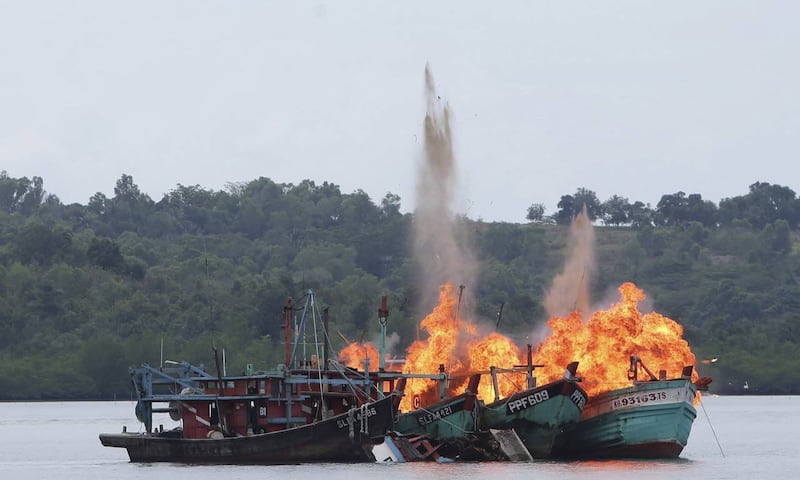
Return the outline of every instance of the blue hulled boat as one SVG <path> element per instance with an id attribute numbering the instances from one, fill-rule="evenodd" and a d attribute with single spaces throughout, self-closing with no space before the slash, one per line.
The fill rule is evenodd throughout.
<path id="1" fill-rule="evenodd" d="M 695 384 L 692 380 L 693 366 L 686 366 L 679 378 L 667 379 L 665 374 L 657 378 L 648 371 L 651 377 L 648 381 L 634 381 L 632 386 L 607 392 L 591 397 L 584 409 L 581 421 L 563 433 L 557 440 L 553 456 L 569 458 L 677 458 L 687 443 L 693 422 L 697 414 L 694 403 L 698 388 L 704 389 L 711 379 L 705 378 Z M 641 361 L 636 357 L 632 357 L 632 370 Z"/>

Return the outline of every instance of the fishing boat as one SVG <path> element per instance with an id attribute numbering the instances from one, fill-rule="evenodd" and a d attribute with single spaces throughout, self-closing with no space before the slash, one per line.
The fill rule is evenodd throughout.
<path id="1" fill-rule="evenodd" d="M 292 331 L 303 331 L 306 323 L 318 322 L 313 293 L 309 290 L 299 326 L 294 321 L 291 297 L 284 309 L 284 326 L 286 334 L 285 362 L 271 371 L 255 372 L 248 365 L 243 375 L 228 376 L 215 348 L 216 375 L 187 362 L 169 362 L 167 366 L 154 367 L 146 364 L 130 371 L 137 400 L 135 411 L 138 420 L 144 424 L 144 432 L 101 433 L 100 440 L 104 446 L 125 448 L 132 462 L 230 463 L 275 464 L 310 462 L 375 462 L 372 448 L 392 428 L 405 383 L 403 379 L 376 382 L 372 376 L 343 367 L 327 356 L 328 345 L 308 359 L 299 359 L 300 334 L 292 338 Z M 180 425 L 172 430 L 154 426 L 154 414 L 167 414 Z M 327 329 L 327 313 L 322 322 Z"/>
<path id="2" fill-rule="evenodd" d="M 573 362 L 568 365 L 562 379 L 540 386 L 535 386 L 535 380 L 531 375 L 532 367 L 529 354 L 528 376 L 529 388 L 509 396 L 485 405 L 481 410 L 481 428 L 485 430 L 513 430 L 533 459 L 550 458 L 557 438 L 563 431 L 580 420 L 587 397 L 585 391 L 577 384 L 581 379 L 576 376 L 578 362 Z M 499 371 L 492 368 L 493 380 Z"/>
<path id="3" fill-rule="evenodd" d="M 586 394 L 577 384 L 582 380 L 576 374 L 578 362 L 569 364 L 563 378 L 539 387 L 533 374 L 535 368 L 541 367 L 532 363 L 532 346 L 528 345 L 527 364 L 501 368 L 492 366 L 488 371 L 470 371 L 466 388 L 462 394 L 449 397 L 444 397 L 446 376 L 444 366 L 440 364 L 439 401 L 426 405 L 415 395 L 412 400 L 414 410 L 399 415 L 394 430 L 404 437 L 390 436 L 386 443 L 403 443 L 411 435 L 412 445 L 421 447 L 410 449 L 423 452 L 424 459 L 439 459 L 440 455 L 453 460 L 480 461 L 529 461 L 535 458 L 548 458 L 556 437 L 568 426 L 579 421 L 587 398 Z M 501 399 L 498 378 L 500 374 L 518 374 L 525 372 L 527 389 Z M 490 374 L 496 399 L 487 406 L 477 395 L 480 376 Z M 403 448 L 389 449 L 393 461 L 401 456 L 393 452 Z M 420 445 L 418 439 L 424 439 L 428 444 Z"/>
<path id="4" fill-rule="evenodd" d="M 414 410 L 399 414 L 394 429 L 405 436 L 412 436 L 417 435 L 429 441 L 434 447 L 430 453 L 436 453 L 431 457 L 436 460 L 440 456 L 453 459 L 461 459 L 466 455 L 471 458 L 476 455 L 475 450 L 480 442 L 478 438 L 478 413 L 481 405 L 477 397 L 477 388 L 481 375 L 477 374 L 470 377 L 466 389 L 462 394 L 444 398 L 429 405 L 422 405 L 419 398 L 415 396 L 413 402 Z"/>
<path id="5" fill-rule="evenodd" d="M 569 458 L 677 458 L 686 445 L 697 412 L 693 404 L 698 390 L 705 390 L 712 379 L 705 377 L 692 382 L 693 366 L 685 366 L 679 378 L 667 379 L 666 372 L 662 370 L 657 378 L 642 362 L 638 356 L 632 356 L 629 377 L 632 381 L 632 386 L 606 392 L 592 397 L 585 407 L 582 419 L 558 439 L 555 456 Z M 637 377 L 640 365 L 647 373 L 649 378 L 640 382 Z"/>

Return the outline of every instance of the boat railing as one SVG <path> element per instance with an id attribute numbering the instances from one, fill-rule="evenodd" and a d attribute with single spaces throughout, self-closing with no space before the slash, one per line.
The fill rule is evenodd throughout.
<path id="1" fill-rule="evenodd" d="M 144 364 L 138 368 L 132 368 L 129 370 L 138 397 L 151 397 L 158 394 L 157 389 L 159 387 L 167 388 L 180 386 L 181 391 L 189 391 L 195 393 L 203 393 L 198 387 L 198 381 L 210 379 L 214 378 L 202 369 L 187 362 L 180 362 L 178 366 L 172 367 L 156 368 L 148 364 Z"/>

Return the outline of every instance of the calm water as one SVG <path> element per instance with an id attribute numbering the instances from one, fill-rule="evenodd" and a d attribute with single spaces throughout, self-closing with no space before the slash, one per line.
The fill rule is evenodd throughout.
<path id="1" fill-rule="evenodd" d="M 124 424 L 131 431 L 139 430 L 131 402 L 18 403 L 0 403 L 0 480 L 101 479 L 169 479 L 218 480 L 280 478 L 322 478 L 326 480 L 385 479 L 397 480 L 423 478 L 460 479 L 468 478 L 517 479 L 606 479 L 633 478 L 645 480 L 658 479 L 728 479 L 797 478 L 800 471 L 800 397 L 712 397 L 704 398 L 686 448 L 679 459 L 672 461 L 540 462 L 523 464 L 497 463 L 471 464 L 401 464 L 257 466 L 187 466 L 176 464 L 129 464 L 125 450 L 102 447 L 98 439 L 99 432 L 119 432 Z"/>

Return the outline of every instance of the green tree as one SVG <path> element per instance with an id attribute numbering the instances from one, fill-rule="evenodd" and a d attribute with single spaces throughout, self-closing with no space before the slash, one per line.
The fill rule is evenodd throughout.
<path id="1" fill-rule="evenodd" d="M 108 203 L 105 214 L 112 229 L 118 234 L 128 231 L 142 232 L 147 224 L 146 219 L 154 211 L 154 202 L 145 194 L 141 193 L 132 176 L 123 174 L 117 182 L 114 189 L 115 195 Z"/>
<path id="2" fill-rule="evenodd" d="M 2 170 L 0 173 L 0 209 L 8 213 L 11 213 L 17 210 L 21 199 L 23 198 L 27 190 L 27 178 L 21 179 L 17 179 L 9 177 L 6 171 Z"/>
<path id="3" fill-rule="evenodd" d="M 653 212 L 649 204 L 645 204 L 640 201 L 635 201 L 630 207 L 629 219 L 633 228 L 638 229 L 644 228 L 653 225 Z"/>
<path id="4" fill-rule="evenodd" d="M 544 204 L 540 203 L 532 203 L 528 208 L 526 216 L 526 219 L 532 222 L 537 223 L 542 222 L 544 218 L 546 208 Z"/>
<path id="5" fill-rule="evenodd" d="M 607 201 L 602 204 L 603 215 L 602 216 L 604 224 L 617 226 L 629 223 L 631 220 L 632 208 L 627 198 L 616 195 L 612 195 Z"/>
<path id="6" fill-rule="evenodd" d="M 757 229 L 761 229 L 779 219 L 786 220 L 789 224 L 790 228 L 795 229 L 800 225 L 800 201 L 793 190 L 787 187 L 761 182 L 757 182 L 749 186 L 749 193 L 745 195 L 721 200 L 719 208 L 719 220 L 722 225 L 731 226 L 737 220 L 744 220 Z"/>
<path id="7" fill-rule="evenodd" d="M 51 228 L 36 220 L 26 224 L 20 231 L 17 241 L 17 247 L 20 259 L 26 263 L 34 261 L 40 264 L 45 264 L 64 255 L 71 244 L 72 238 L 71 233 L 61 228 Z"/>
<path id="8" fill-rule="evenodd" d="M 117 271 L 121 270 L 124 266 L 124 260 L 119 247 L 117 243 L 107 238 L 93 238 L 86 253 L 87 257 L 91 263 L 106 270 Z"/>
<path id="9" fill-rule="evenodd" d="M 26 192 L 19 202 L 19 208 L 22 213 L 27 214 L 31 214 L 36 211 L 45 200 L 45 192 L 43 188 L 43 178 L 34 175 L 31 182 L 27 184 Z"/>
<path id="10" fill-rule="evenodd" d="M 381 202 L 381 207 L 380 209 L 383 216 L 388 217 L 393 216 L 400 215 L 401 200 L 400 196 L 389 192 L 384 197 Z"/>
<path id="11" fill-rule="evenodd" d="M 574 195 L 566 195 L 562 196 L 558 204 L 559 211 L 554 216 L 558 224 L 569 225 L 573 219 L 584 208 L 586 208 L 587 214 L 592 221 L 602 216 L 602 204 L 598 199 L 595 192 L 582 187 L 579 187 Z"/>
<path id="12" fill-rule="evenodd" d="M 656 208 L 654 219 L 655 224 L 659 226 L 673 226 L 684 225 L 689 222 L 694 221 L 699 222 L 706 226 L 715 226 L 717 221 L 717 207 L 713 202 L 707 201 L 703 201 L 701 194 L 691 194 L 687 196 L 681 191 L 674 194 L 663 195 Z"/>

